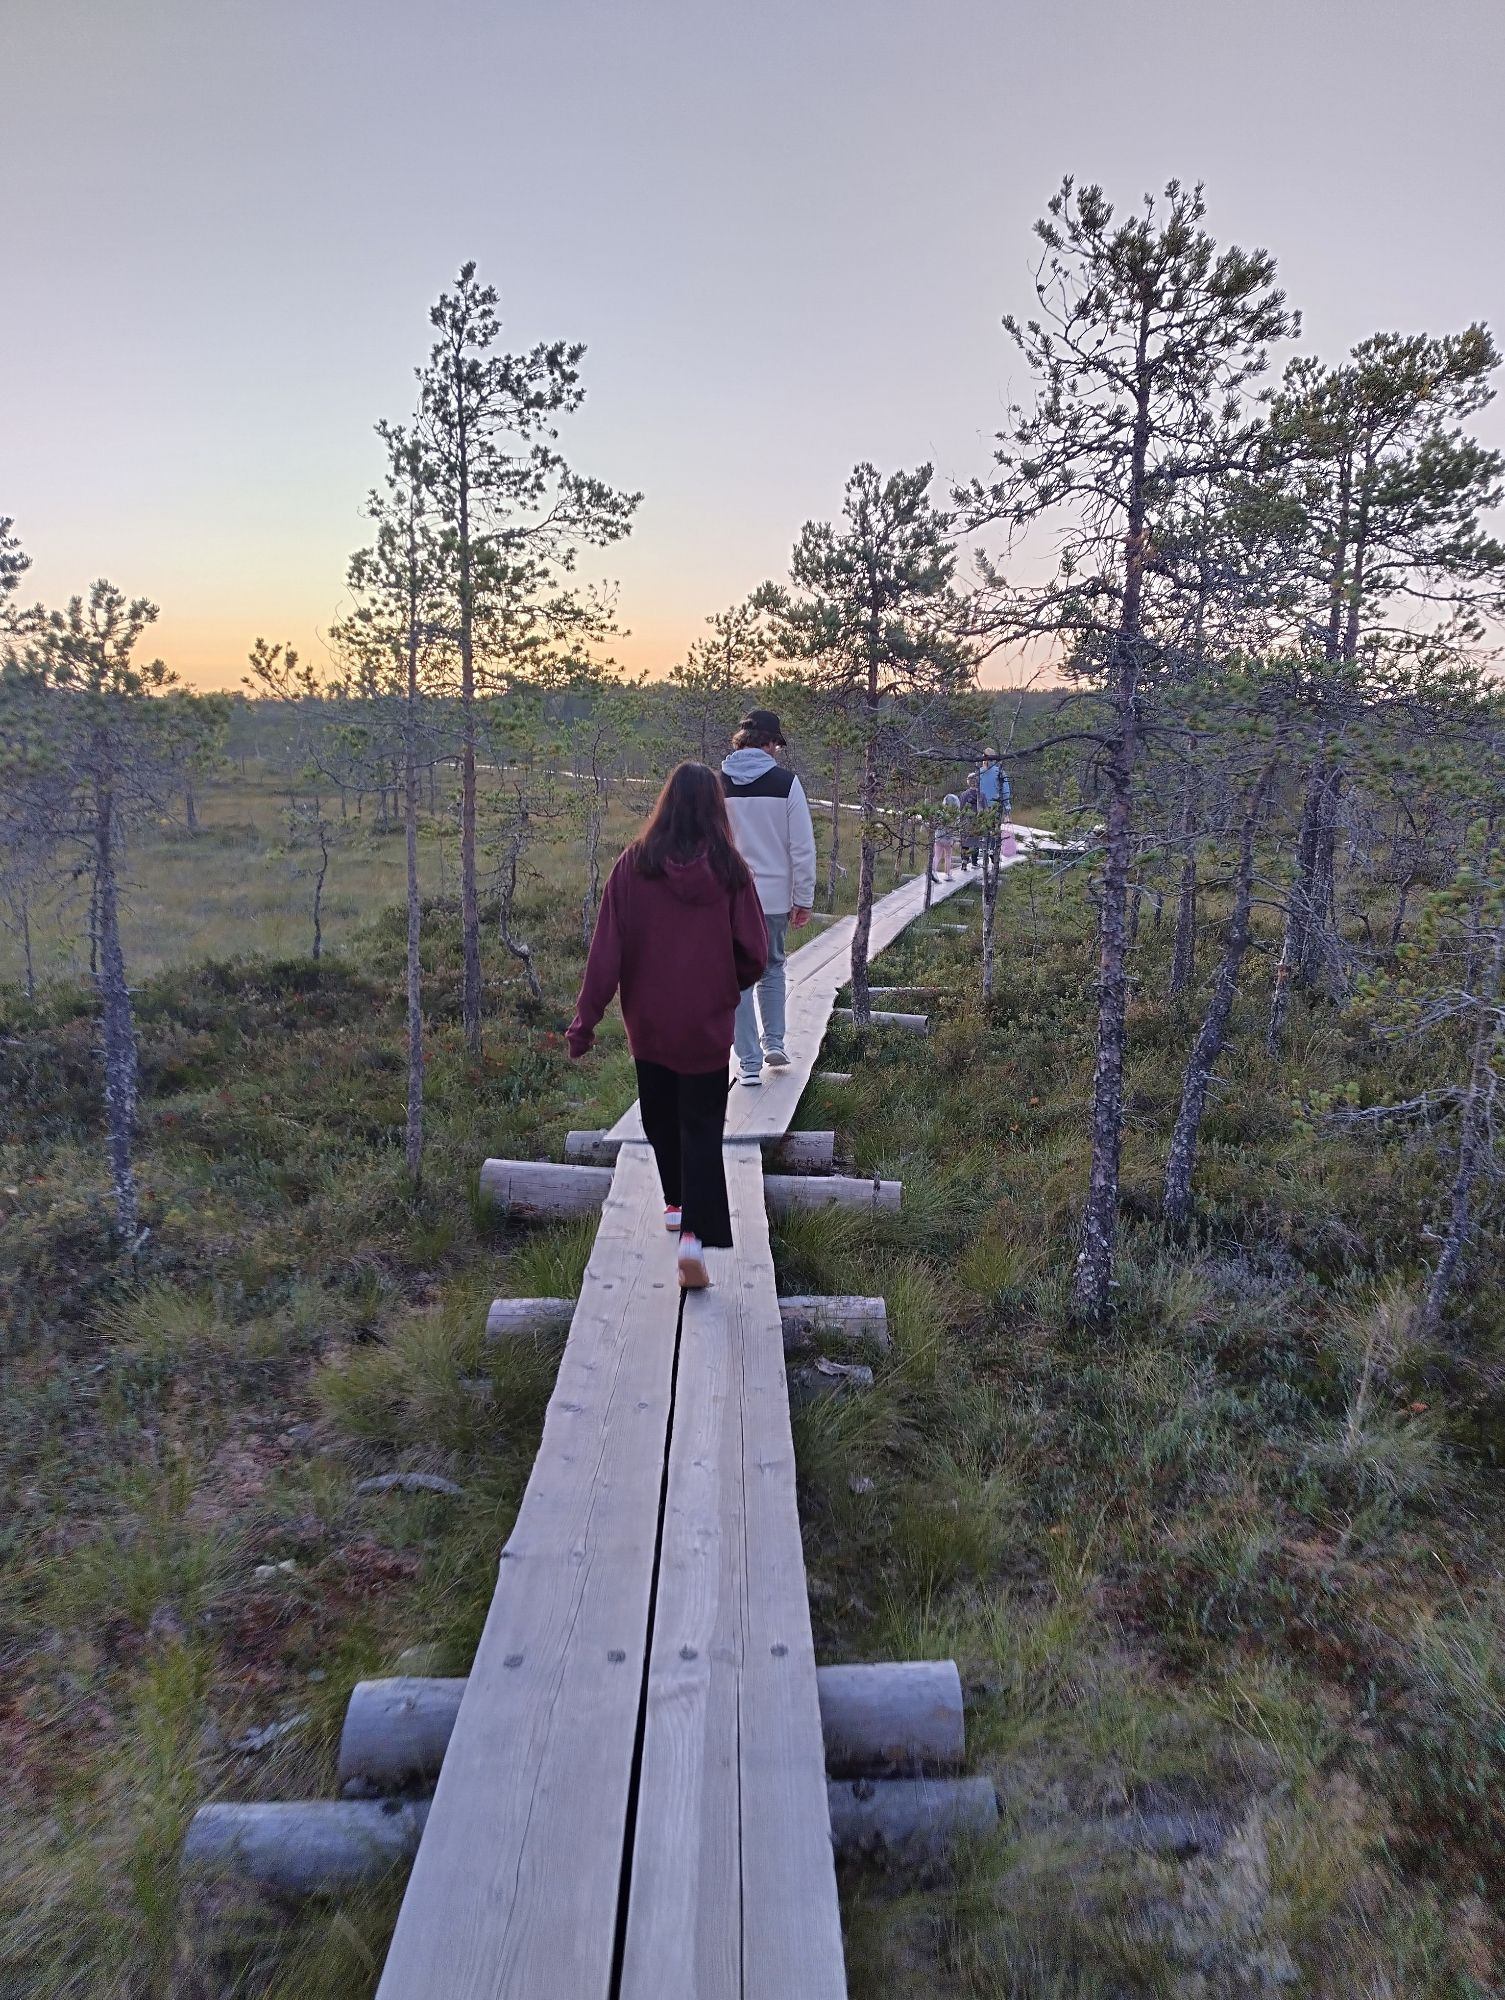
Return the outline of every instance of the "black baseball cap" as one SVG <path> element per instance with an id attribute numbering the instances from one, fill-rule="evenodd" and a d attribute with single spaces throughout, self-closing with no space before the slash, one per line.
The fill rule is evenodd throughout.
<path id="1" fill-rule="evenodd" d="M 742 719 L 738 726 L 738 733 L 761 738 L 764 742 L 780 747 L 786 747 L 786 741 L 779 718 L 774 712 L 760 707 L 749 711 Z"/>

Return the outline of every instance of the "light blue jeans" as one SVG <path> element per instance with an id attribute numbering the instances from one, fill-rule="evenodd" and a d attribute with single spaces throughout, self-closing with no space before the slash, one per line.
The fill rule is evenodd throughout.
<path id="1" fill-rule="evenodd" d="M 785 943 L 789 914 L 764 913 L 770 951 L 768 965 L 762 980 L 742 993 L 735 1019 L 734 1043 L 739 1066 L 747 1072 L 761 1072 L 764 1050 L 784 1048 L 786 1028 L 786 1000 Z M 760 1040 L 759 1015 L 762 1025 Z"/>

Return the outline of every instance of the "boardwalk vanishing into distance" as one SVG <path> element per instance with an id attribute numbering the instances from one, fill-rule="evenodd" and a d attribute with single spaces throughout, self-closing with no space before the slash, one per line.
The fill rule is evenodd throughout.
<path id="1" fill-rule="evenodd" d="M 849 960 L 852 920 L 843 918 L 788 958 L 788 1069 L 730 1097 L 726 1151 L 736 1250 L 710 1253 L 713 1287 L 680 1303 L 673 1241 L 661 1227 L 661 1193 L 636 1104 L 611 1134 L 623 1140 L 526 1495 L 500 1565 L 498 1588 L 456 1722 L 379 1991 L 379 2000 L 724 2000 L 837 2000 L 846 1990 L 779 1309 L 764 1203 L 760 1141 L 785 1132 L 810 1077 Z M 874 905 L 871 951 L 878 953 L 924 911 L 923 876 Z M 976 880 L 934 883 L 933 903 Z"/>
<path id="2" fill-rule="evenodd" d="M 487 1161 L 481 1184 L 526 1215 L 601 1210 L 578 1301 L 497 1301 L 488 1331 L 515 1338 L 570 1324 L 538 1451 L 468 1679 L 363 1682 L 352 1697 L 340 1763 L 347 1789 L 392 1790 L 438 1775 L 432 1802 L 392 1799 L 203 1807 L 188 1838 L 190 1863 L 236 1866 L 283 1890 L 333 1887 L 415 1855 L 377 2000 L 843 2000 L 846 1985 L 832 1843 L 893 1846 L 920 1830 L 987 1829 L 997 1812 L 988 1780 L 918 1778 L 962 1761 L 961 1684 L 951 1661 L 816 1669 L 797 1504 L 785 1345 L 829 1314 L 863 1338 L 887 1329 L 882 1301 L 778 1299 L 766 1209 L 776 1199 L 894 1206 L 899 1185 L 808 1174 L 764 1178 L 762 1148 L 786 1135 L 848 973 L 852 918 L 842 918 L 788 958 L 788 1068 L 730 1096 L 725 1149 L 736 1249 L 710 1252 L 710 1290 L 681 1296 L 655 1165 L 635 1105 L 608 1134 L 573 1134 L 610 1167 Z M 875 957 L 926 909 L 923 876 L 875 903 L 870 948 Z M 931 890 L 936 904 L 978 880 L 961 874 Z M 808 1161 L 829 1164 L 831 1135 L 812 1134 Z"/>

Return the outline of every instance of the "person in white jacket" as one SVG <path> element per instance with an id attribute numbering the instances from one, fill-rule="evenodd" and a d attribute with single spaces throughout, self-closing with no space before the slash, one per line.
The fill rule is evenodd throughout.
<path id="1" fill-rule="evenodd" d="M 808 923 L 814 899 L 816 852 L 812 817 L 799 778 L 779 764 L 774 752 L 787 746 L 778 717 L 767 709 L 753 709 L 738 726 L 733 749 L 721 765 L 723 791 L 736 843 L 754 878 L 765 917 L 769 944 L 768 968 L 756 987 L 743 992 L 735 1021 L 735 1051 L 742 1084 L 760 1086 L 762 1067 L 787 1068 L 785 952 L 786 931 Z"/>

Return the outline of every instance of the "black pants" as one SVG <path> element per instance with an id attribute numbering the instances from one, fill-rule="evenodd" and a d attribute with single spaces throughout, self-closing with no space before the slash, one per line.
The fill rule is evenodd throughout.
<path id="1" fill-rule="evenodd" d="M 640 1104 L 645 1134 L 654 1151 L 666 1204 L 682 1208 L 682 1226 L 709 1248 L 733 1247 L 722 1150 L 729 1083 L 729 1067 L 702 1074 L 680 1074 L 654 1062 L 636 1061 Z"/>

